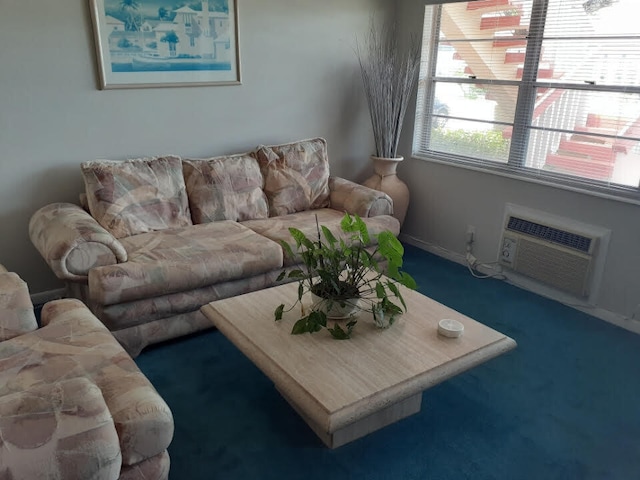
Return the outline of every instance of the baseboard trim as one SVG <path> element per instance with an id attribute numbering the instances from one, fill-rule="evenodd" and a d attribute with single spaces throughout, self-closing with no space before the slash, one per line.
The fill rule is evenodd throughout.
<path id="1" fill-rule="evenodd" d="M 35 306 L 39 306 L 44 304 L 52 300 L 60 299 L 65 297 L 66 290 L 64 287 L 59 289 L 51 290 L 43 292 L 35 293 L 30 296 L 32 304 Z"/>
<path id="2" fill-rule="evenodd" d="M 554 292 L 549 288 L 536 288 L 531 281 L 521 281 L 519 276 L 515 277 L 511 276 L 507 273 L 503 272 L 507 283 L 556 301 L 575 309 L 617 326 L 634 333 L 640 334 L 640 320 L 625 316 L 584 302 L 580 303 L 566 298 L 563 294 Z M 400 234 L 399 239 L 404 242 L 433 254 L 462 265 L 466 266 L 466 256 L 462 254 L 448 250 L 442 247 L 436 245 L 405 234 Z M 501 273 L 496 270 L 487 266 L 481 266 L 477 269 L 480 273 L 487 274 Z"/>
<path id="3" fill-rule="evenodd" d="M 448 250 L 444 248 L 409 235 L 401 233 L 398 237 L 401 241 L 436 255 L 459 264 L 466 265 L 466 259 L 465 255 Z"/>

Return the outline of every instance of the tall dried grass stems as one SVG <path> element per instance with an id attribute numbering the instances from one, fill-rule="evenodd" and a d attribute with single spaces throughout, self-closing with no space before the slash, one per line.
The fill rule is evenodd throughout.
<path id="1" fill-rule="evenodd" d="M 396 158 L 398 145 L 407 106 L 416 83 L 420 59 L 420 46 L 416 37 L 411 37 L 409 45 L 401 48 L 398 41 L 396 24 L 387 23 L 377 28 L 373 20 L 363 45 L 358 41 L 356 45 L 356 53 L 360 64 L 364 87 L 368 103 L 376 147 L 376 157 Z"/>

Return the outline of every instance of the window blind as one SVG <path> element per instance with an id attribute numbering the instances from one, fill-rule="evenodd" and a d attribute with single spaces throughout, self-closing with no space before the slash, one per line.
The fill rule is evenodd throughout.
<path id="1" fill-rule="evenodd" d="M 426 7 L 414 144 L 414 156 L 485 168 L 640 200 L 640 23 L 640 3 L 635 0 L 478 0 Z"/>

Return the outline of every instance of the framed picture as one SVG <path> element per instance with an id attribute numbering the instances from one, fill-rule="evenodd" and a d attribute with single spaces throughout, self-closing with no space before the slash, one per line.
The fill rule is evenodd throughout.
<path id="1" fill-rule="evenodd" d="M 227 85 L 240 84 L 240 68 L 238 39 L 237 0 L 194 0 L 190 3 L 174 0 L 90 0 L 100 79 L 102 89 L 210 85 Z"/>

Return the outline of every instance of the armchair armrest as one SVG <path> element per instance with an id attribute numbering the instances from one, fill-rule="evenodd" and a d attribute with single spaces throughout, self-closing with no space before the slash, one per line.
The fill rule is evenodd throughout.
<path id="1" fill-rule="evenodd" d="M 30 348 L 36 350 L 46 359 L 49 353 L 56 355 L 60 352 L 73 354 L 73 362 L 61 362 L 63 366 L 70 368 L 64 373 L 67 377 L 79 374 L 92 380 L 101 391 L 120 440 L 122 464 L 128 467 L 165 452 L 172 440 L 174 431 L 174 421 L 171 411 L 166 403 L 112 334 L 91 312 L 86 305 L 76 299 L 63 299 L 46 303 L 42 310 L 42 328 L 36 332 Z"/>
<path id="2" fill-rule="evenodd" d="M 7 272 L 4 267 L 0 264 L 0 342 L 4 341 L 9 339 L 37 329 L 37 324 L 27 284 L 15 273 Z"/>
<path id="3" fill-rule="evenodd" d="M 29 233 L 31 241 L 49 265 L 57 277 L 63 280 L 86 281 L 89 270 L 97 266 L 110 265 L 127 261 L 127 252 L 119 241 L 105 229 L 88 213 L 79 206 L 69 203 L 55 203 L 46 206 L 35 212 L 30 221 L 29 228 Z"/>
<path id="4" fill-rule="evenodd" d="M 73 378 L 32 386 L 26 385 L 24 390 L 0 396 L 0 439 L 0 478 L 89 478 L 112 479 L 118 478 L 122 462 L 117 432 L 100 389 L 86 378 Z"/>
<path id="5" fill-rule="evenodd" d="M 339 177 L 330 177 L 329 182 L 331 208 L 336 210 L 343 211 L 363 217 L 370 217 L 382 215 L 393 215 L 393 201 L 387 194 L 364 186 Z"/>

